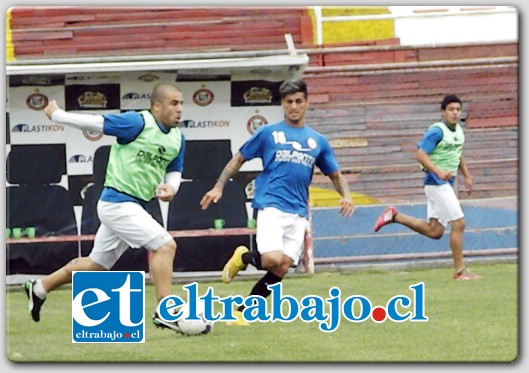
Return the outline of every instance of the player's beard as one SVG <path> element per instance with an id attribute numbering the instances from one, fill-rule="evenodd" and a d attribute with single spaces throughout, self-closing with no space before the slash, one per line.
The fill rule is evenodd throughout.
<path id="1" fill-rule="evenodd" d="M 299 124 L 304 122 L 304 113 L 294 113 L 296 114 L 291 114 L 287 115 L 287 120 L 293 124 Z"/>

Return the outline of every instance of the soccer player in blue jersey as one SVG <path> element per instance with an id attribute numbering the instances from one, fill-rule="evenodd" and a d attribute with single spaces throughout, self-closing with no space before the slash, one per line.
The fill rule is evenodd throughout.
<path id="1" fill-rule="evenodd" d="M 341 172 L 333 151 L 327 139 L 306 124 L 305 115 L 309 106 L 307 86 L 303 80 L 289 80 L 282 83 L 279 90 L 285 120 L 276 124 L 261 127 L 239 150 L 226 165 L 213 188 L 205 194 L 201 202 L 202 209 L 206 209 L 212 202 L 216 203 L 222 197 L 223 189 L 227 181 L 239 171 L 243 163 L 254 158 L 262 158 L 263 170 L 255 181 L 255 191 L 252 207 L 257 210 L 257 250 L 250 251 L 244 246 L 237 247 L 222 271 L 222 280 L 226 283 L 231 282 L 240 270 L 245 269 L 249 263 L 268 272 L 255 285 L 249 294 L 266 297 L 271 293 L 267 286 L 280 282 L 287 273 L 290 267 L 297 265 L 301 256 L 305 232 L 308 222 L 308 189 L 311 182 L 315 165 L 331 179 L 335 188 L 341 196 L 340 205 L 340 214 L 345 217 L 353 215 L 354 207 L 347 182 Z M 238 320 L 229 324 L 242 326 L 249 325 L 242 317 L 243 305 L 234 313 Z"/>
<path id="2" fill-rule="evenodd" d="M 481 279 L 481 276 L 468 272 L 465 268 L 463 257 L 463 235 L 465 227 L 464 214 L 457 196 L 454 190 L 454 182 L 459 170 L 463 174 L 465 187 L 470 195 L 473 184 L 472 179 L 463 157 L 463 147 L 465 140 L 464 131 L 459 123 L 462 112 L 462 102 L 456 95 L 446 95 L 441 104 L 441 120 L 431 125 L 418 143 L 417 159 L 425 171 L 424 188 L 427 199 L 427 215 L 428 221 L 415 218 L 399 212 L 392 206 L 386 208 L 376 221 L 373 230 L 377 233 L 385 224 L 398 223 L 432 239 L 439 239 L 443 236 L 446 225 L 451 224 L 450 243 L 455 271 L 452 277 L 457 280 L 474 280 Z"/>
<path id="3" fill-rule="evenodd" d="M 117 138 L 111 147 L 103 191 L 98 201 L 97 210 L 101 224 L 96 234 L 93 247 L 89 256 L 74 259 L 61 268 L 40 280 L 28 280 L 23 286 L 29 300 L 29 310 L 34 321 L 40 321 L 40 311 L 48 293 L 60 286 L 71 282 L 73 271 L 96 271 L 109 270 L 129 247 L 135 248 L 144 247 L 152 253 L 149 262 L 149 270 L 158 301 L 171 294 L 173 265 L 176 249 L 176 241 L 143 207 L 154 198 L 167 202 L 172 200 L 180 186 L 185 147 L 185 139 L 178 126 L 182 114 L 183 94 L 174 84 L 160 83 L 152 90 L 150 109 L 139 112 L 131 111 L 119 114 L 98 115 L 71 113 L 62 110 L 53 99 L 44 110 L 51 120 L 79 129 L 97 131 Z M 152 321 L 158 326 L 178 330 L 175 325 L 165 322 L 155 313 Z"/>

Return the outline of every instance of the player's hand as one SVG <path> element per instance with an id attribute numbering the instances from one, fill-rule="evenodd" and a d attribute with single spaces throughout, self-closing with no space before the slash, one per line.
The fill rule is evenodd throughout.
<path id="1" fill-rule="evenodd" d="M 342 198 L 340 201 L 341 208 L 340 209 L 340 213 L 342 217 L 348 217 L 354 214 L 355 210 L 355 207 L 351 199 L 347 198 Z"/>
<path id="2" fill-rule="evenodd" d="M 448 181 L 449 180 L 452 178 L 452 175 L 450 171 L 440 170 L 437 174 L 438 177 L 442 180 Z"/>
<path id="3" fill-rule="evenodd" d="M 56 110 L 60 109 L 60 108 L 57 103 L 56 100 L 51 100 L 48 104 L 44 109 L 45 113 L 50 120 L 51 120 L 52 115 Z"/>
<path id="4" fill-rule="evenodd" d="M 222 196 L 222 191 L 220 188 L 214 187 L 204 195 L 200 203 L 201 207 L 203 210 L 207 209 L 212 202 L 217 203 L 220 199 Z"/>
<path id="5" fill-rule="evenodd" d="M 170 202 L 174 197 L 176 193 L 174 189 L 171 185 L 165 184 L 159 184 L 156 193 L 155 198 L 165 202 Z"/>
<path id="6" fill-rule="evenodd" d="M 464 178 L 464 182 L 466 190 L 469 196 L 470 195 L 471 195 L 473 187 L 473 181 L 471 177 L 466 177 L 468 178 Z"/>

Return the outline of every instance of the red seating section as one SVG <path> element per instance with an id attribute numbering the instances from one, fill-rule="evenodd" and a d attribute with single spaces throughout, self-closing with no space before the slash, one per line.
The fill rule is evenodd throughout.
<path id="1" fill-rule="evenodd" d="M 13 41 L 16 59 L 59 56 L 98 56 L 144 54 L 169 54 L 190 51 L 224 50 L 228 51 L 282 49 L 286 48 L 284 34 L 291 33 L 297 46 L 311 39 L 313 35 L 306 35 L 307 40 L 302 40 L 303 24 L 311 26 L 307 8 L 183 8 L 93 7 L 80 8 L 76 7 L 53 8 L 39 7 L 15 7 L 12 11 L 11 27 L 13 31 Z"/>

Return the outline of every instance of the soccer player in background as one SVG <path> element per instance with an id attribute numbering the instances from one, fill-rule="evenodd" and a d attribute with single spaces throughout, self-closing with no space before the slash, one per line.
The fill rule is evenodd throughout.
<path id="1" fill-rule="evenodd" d="M 210 204 L 218 202 L 222 195 L 226 182 L 239 171 L 243 163 L 254 158 L 262 158 L 263 170 L 255 181 L 255 194 L 251 206 L 257 210 L 257 231 L 256 236 L 257 250 L 250 251 L 244 246 L 237 247 L 222 271 L 222 281 L 228 283 L 232 281 L 240 270 L 246 269 L 248 263 L 267 272 L 255 285 L 249 294 L 267 297 L 271 292 L 266 286 L 281 282 L 291 266 L 297 265 L 301 256 L 305 232 L 308 223 L 309 201 L 308 191 L 315 165 L 331 179 L 335 188 L 341 196 L 340 205 L 340 214 L 345 217 L 354 214 L 354 207 L 347 182 L 341 172 L 333 151 L 327 139 L 322 135 L 306 125 L 305 115 L 309 106 L 307 86 L 303 80 L 290 80 L 282 83 L 279 90 L 285 120 L 276 124 L 261 127 L 239 150 L 226 165 L 213 188 L 205 194 L 200 203 L 203 210 L 207 209 Z M 240 306 L 235 313 L 237 320 L 228 324 L 242 326 L 249 325 L 241 314 L 245 306 Z"/>
<path id="2" fill-rule="evenodd" d="M 167 202 L 171 201 L 179 189 L 183 167 L 185 139 L 178 126 L 182 114 L 183 94 L 174 84 L 161 83 L 154 88 L 151 95 L 151 108 L 141 112 L 131 111 L 119 114 L 99 115 L 70 113 L 61 109 L 53 99 L 47 106 L 44 113 L 52 120 L 83 130 L 92 130 L 116 137 L 117 141 L 111 146 L 104 187 L 98 202 L 97 211 L 101 224 L 95 236 L 93 247 L 89 256 L 74 259 L 61 268 L 40 280 L 27 280 L 23 287 L 29 299 L 29 310 L 34 321 L 40 321 L 40 311 L 48 293 L 60 286 L 71 282 L 73 271 L 109 271 L 127 249 L 144 247 L 152 253 L 149 262 L 149 272 L 153 281 L 158 302 L 171 294 L 173 263 L 177 247 L 174 239 L 143 207 L 154 198 Z M 179 331 L 174 324 L 165 322 L 155 313 L 152 320 L 156 326 Z"/>
<path id="3" fill-rule="evenodd" d="M 462 112 L 462 102 L 456 95 L 446 95 L 441 104 L 441 120 L 431 125 L 418 143 L 417 159 L 422 166 L 425 173 L 423 184 L 427 200 L 427 221 L 418 219 L 399 212 L 393 207 L 387 207 L 375 222 L 373 229 L 376 233 L 385 225 L 393 223 L 399 223 L 427 237 L 434 239 L 440 239 L 443 235 L 446 227 L 449 223 L 451 227 L 449 240 L 453 258 L 454 268 L 453 280 L 474 280 L 481 279 L 481 276 L 468 272 L 465 267 L 463 257 L 463 235 L 465 227 L 464 214 L 454 188 L 454 184 L 458 171 L 462 173 L 466 189 L 470 196 L 472 190 L 473 182 L 463 157 L 463 149 L 465 138 L 463 129 L 459 123 Z"/>

